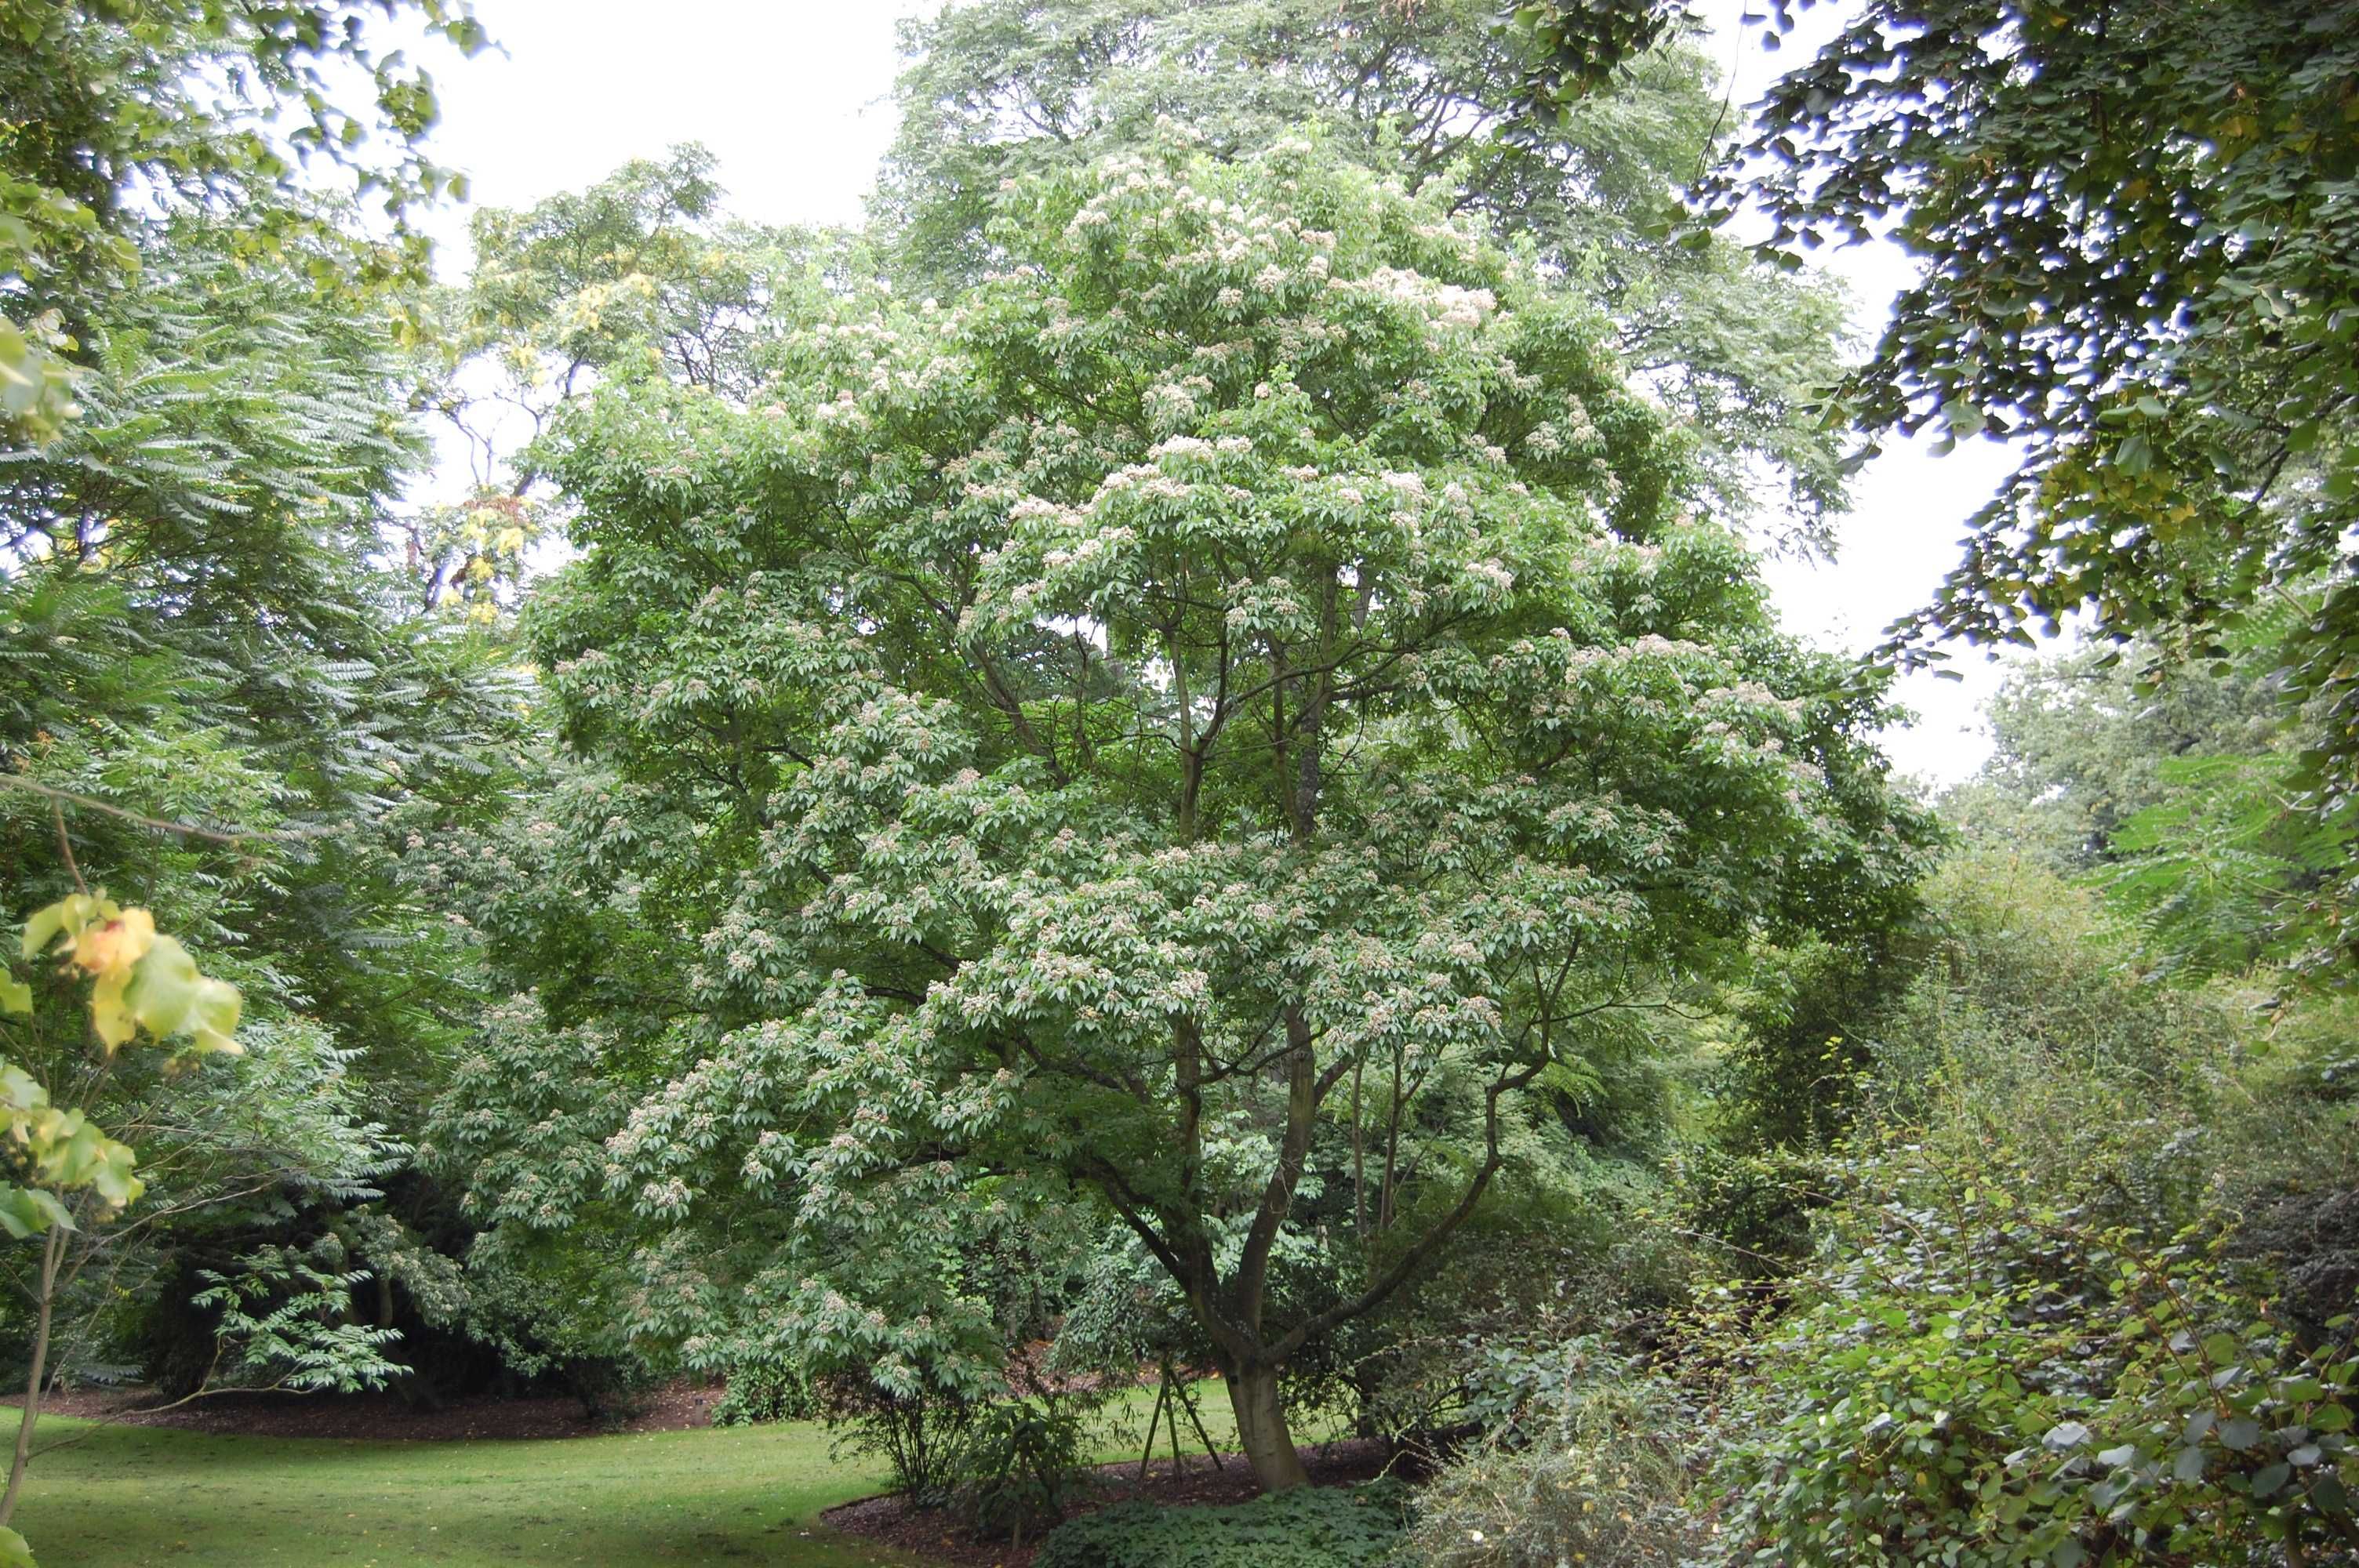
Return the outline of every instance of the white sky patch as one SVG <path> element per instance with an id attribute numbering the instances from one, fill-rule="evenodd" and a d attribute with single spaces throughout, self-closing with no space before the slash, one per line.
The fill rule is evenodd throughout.
<path id="1" fill-rule="evenodd" d="M 715 153 L 732 211 L 756 222 L 855 222 L 894 129 L 895 21 L 934 5 L 902 0 L 667 0 L 657 18 L 637 0 L 479 0 L 479 14 L 502 50 L 464 62 L 430 51 L 444 116 L 433 142 L 439 158 L 472 176 L 473 201 L 518 208 L 595 182 L 629 159 L 696 140 Z M 1854 481 L 1854 510 L 1839 525 L 1839 552 L 1832 565 L 1773 559 L 1765 573 L 1788 627 L 1810 639 L 1856 652 L 1873 645 L 1886 624 L 1925 603 L 1957 557 L 1966 518 L 1991 495 L 2010 465 L 2005 449 L 1983 441 L 1935 458 L 1928 442 L 1895 442 Z M 1919 719 L 1885 737 L 1901 770 L 1949 784 L 1973 773 L 1990 750 L 1978 711 L 1997 687 L 2003 667 L 1962 647 L 1952 659 L 1962 683 L 1910 676 L 1897 694 Z M 1808 59 L 1850 6 L 1814 6 L 1781 52 L 1763 50 L 1758 29 L 1734 27 L 1745 0 L 1703 0 L 1714 57 L 1734 72 L 1737 111 L 1785 64 Z M 1820 265 L 1851 287 L 1859 332 L 1872 337 L 1915 264 L 1895 245 L 1877 243 L 1819 253 Z M 450 276 L 466 265 L 464 211 L 447 209 L 429 216 Z"/>

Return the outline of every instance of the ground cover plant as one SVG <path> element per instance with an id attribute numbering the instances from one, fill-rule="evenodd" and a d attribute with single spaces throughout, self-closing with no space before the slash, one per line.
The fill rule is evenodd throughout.
<path id="1" fill-rule="evenodd" d="M 1035 1561 L 1046 1568 L 1147 1568 L 1153 1563 L 1188 1568 L 1375 1568 L 1394 1559 L 1401 1545 L 1400 1522 L 1405 1500 L 1400 1484 L 1380 1482 L 1358 1488 L 1305 1488 L 1223 1507 L 1164 1508 L 1150 1504 L 1119 1504 L 1064 1525 L 1049 1537 Z"/>

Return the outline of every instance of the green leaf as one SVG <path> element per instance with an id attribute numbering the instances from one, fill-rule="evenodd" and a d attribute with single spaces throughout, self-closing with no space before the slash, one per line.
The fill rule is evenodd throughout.
<path id="1" fill-rule="evenodd" d="M 16 1239 L 25 1239 L 55 1227 L 74 1229 L 70 1211 L 51 1194 L 42 1189 L 10 1185 L 0 1185 L 0 1227 Z"/>
<path id="2" fill-rule="evenodd" d="M 32 992 L 28 984 L 11 975 L 0 971 L 0 1014 L 28 1014 L 32 1010 Z"/>
<path id="3" fill-rule="evenodd" d="M 2053 1451 L 2063 1452 L 2082 1446 L 2090 1440 L 2091 1431 L 2085 1424 L 2076 1422 L 2060 1422 L 2049 1431 L 2043 1438 L 2044 1444 Z"/>
<path id="4" fill-rule="evenodd" d="M 25 923 L 20 955 L 28 961 L 40 957 L 60 935 L 77 934 L 94 916 L 98 902 L 89 894 L 73 893 L 35 913 Z"/>
<path id="5" fill-rule="evenodd" d="M 203 979 L 185 947 L 172 936 L 158 935 L 136 967 L 125 992 L 125 1003 L 134 1018 L 159 1040 L 180 1032 L 186 1025 Z"/>
<path id="6" fill-rule="evenodd" d="M 234 987 L 218 979 L 207 979 L 201 982 L 190 1011 L 189 1024 L 194 1042 L 193 1049 L 197 1054 L 242 1054 L 244 1049 L 233 1038 L 241 1012 L 241 995 Z"/>
<path id="7" fill-rule="evenodd" d="M 240 1049 L 232 1039 L 241 1011 L 241 998 L 234 986 L 202 976 L 183 945 L 168 935 L 158 935 L 135 971 L 124 999 L 131 1016 L 158 1040 L 187 1033 L 193 1036 L 197 1054 L 237 1053 Z"/>
<path id="8" fill-rule="evenodd" d="M 38 1568 L 32 1551 L 23 1536 L 10 1528 L 0 1525 L 0 1568 Z"/>
<path id="9" fill-rule="evenodd" d="M 42 1086 L 21 1068 L 13 1064 L 0 1065 L 0 1108 L 19 1112 L 28 1112 L 48 1105 L 48 1096 Z"/>

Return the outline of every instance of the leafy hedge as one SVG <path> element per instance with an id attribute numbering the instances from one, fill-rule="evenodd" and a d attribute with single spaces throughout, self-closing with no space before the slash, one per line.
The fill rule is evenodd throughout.
<path id="1" fill-rule="evenodd" d="M 2220 1261 L 2218 1239 L 2192 1229 L 2161 1240 L 2019 1197 L 1991 1173 L 1937 1195 L 1928 1169 L 1869 1168 L 1891 1195 L 1873 1206 L 1845 1263 L 1821 1275 L 1819 1299 L 1769 1338 L 1732 1425 L 1747 1433 L 1724 1453 L 1719 1471 L 1734 1504 L 1722 1522 L 1735 1562 L 1882 1565 L 1898 1557 L 1973 1567 L 2155 1561 L 2223 1563 L 2294 1541 L 2314 1552 L 2359 1541 L 2351 1488 L 2359 1463 L 2350 1445 L 2355 1370 L 2344 1316 L 2322 1344 L 2304 1345 Z"/>
<path id="2" fill-rule="evenodd" d="M 1379 1482 L 1353 1489 L 1306 1487 L 1235 1505 L 1169 1508 L 1141 1500 L 1118 1504 L 1064 1524 L 1045 1539 L 1035 1568 L 1375 1568 L 1390 1561 L 1402 1544 L 1404 1491 L 1397 1483 Z"/>
<path id="3" fill-rule="evenodd" d="M 723 1396 L 713 1407 L 711 1419 L 713 1426 L 745 1426 L 777 1422 L 810 1419 L 819 1409 L 807 1377 L 792 1368 L 765 1363 L 750 1363 L 730 1369 Z"/>

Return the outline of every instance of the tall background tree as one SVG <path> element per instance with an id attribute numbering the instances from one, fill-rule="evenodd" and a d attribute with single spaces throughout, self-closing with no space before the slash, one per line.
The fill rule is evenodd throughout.
<path id="1" fill-rule="evenodd" d="M 1844 379 L 1839 406 L 1871 440 L 1891 430 L 2011 438 L 2023 463 L 1973 523 L 1962 560 L 1930 607 L 1897 628 L 1897 652 L 1918 657 L 1940 635 L 2017 643 L 2079 611 L 2102 636 L 2156 638 L 2194 656 L 2226 659 L 2243 621 L 2297 609 L 2280 652 L 2290 701 L 2312 705 L 2307 807 L 2339 832 L 2359 808 L 2359 594 L 2347 542 L 2359 515 L 2359 400 L 2349 366 L 2359 330 L 2359 7 L 2345 0 L 2055 5 L 2011 0 L 1868 1 L 1816 56 L 1771 84 L 1738 151 L 1709 182 L 1719 207 L 1766 212 L 1777 253 L 1886 233 L 1926 261 L 1868 359 Z M 1535 117 L 1544 124 L 1644 60 L 1630 53 L 1674 27 L 1684 7 L 1639 0 L 1546 0 L 1516 10 L 1535 49 Z M 2347 890 L 2325 938 L 2348 951 L 2359 932 Z M 1782 31 L 1809 1 L 1777 0 L 1765 20 Z"/>
<path id="2" fill-rule="evenodd" d="M 27 904 L 73 887 L 53 811 L 61 793 L 79 873 L 186 934 L 247 997 L 249 1056 L 187 1084 L 131 1062 L 107 1076 L 92 1115 L 138 1139 L 155 1162 L 147 1211 L 77 1239 L 58 1360 L 83 1369 L 131 1364 L 179 1393 L 219 1372 L 268 1382 L 289 1370 L 221 1353 L 224 1301 L 199 1306 L 207 1271 L 236 1282 L 238 1303 L 267 1314 L 273 1260 L 303 1259 L 340 1277 L 364 1254 L 378 1263 L 369 1292 L 332 1300 L 322 1317 L 419 1329 L 451 1305 L 419 1269 L 397 1292 L 392 1275 L 419 1256 L 402 1134 L 466 1018 L 448 924 L 398 885 L 397 860 L 412 826 L 444 813 L 495 811 L 522 692 L 495 638 L 420 613 L 388 528 L 426 447 L 412 413 L 428 367 L 414 356 L 425 251 L 410 220 L 417 205 L 457 188 L 420 150 L 434 112 L 430 79 L 384 39 L 410 25 L 471 49 L 481 37 L 462 6 L 86 4 L 1 7 L 0 290 L 9 317 L 42 333 L 54 399 L 13 401 L 0 437 L 0 874 Z M 71 1073 L 73 1052 L 27 1065 Z"/>
<path id="3" fill-rule="evenodd" d="M 1163 119 L 1190 128 L 1216 157 L 1241 157 L 1314 122 L 1327 124 L 1342 154 L 1413 191 L 1433 185 L 1451 207 L 1521 241 L 1608 310 L 1615 345 L 1638 378 L 1690 418 L 1702 439 L 1698 457 L 1723 513 L 1807 541 L 1843 500 L 1840 444 L 1821 419 L 1817 397 L 1838 378 L 1844 306 L 1832 287 L 1755 262 L 1741 246 L 1718 239 L 1686 248 L 1668 243 L 1682 187 L 1708 167 L 1737 120 L 1703 56 L 1684 42 L 1649 53 L 1623 77 L 1538 127 L 1513 116 L 1530 59 L 1487 0 L 1223 0 L 1174 6 L 1144 0 L 980 0 L 904 25 L 899 130 L 882 173 L 875 213 L 903 285 L 946 297 L 994 264 L 984 221 L 1002 178 L 1076 165 L 1149 141 Z"/>

